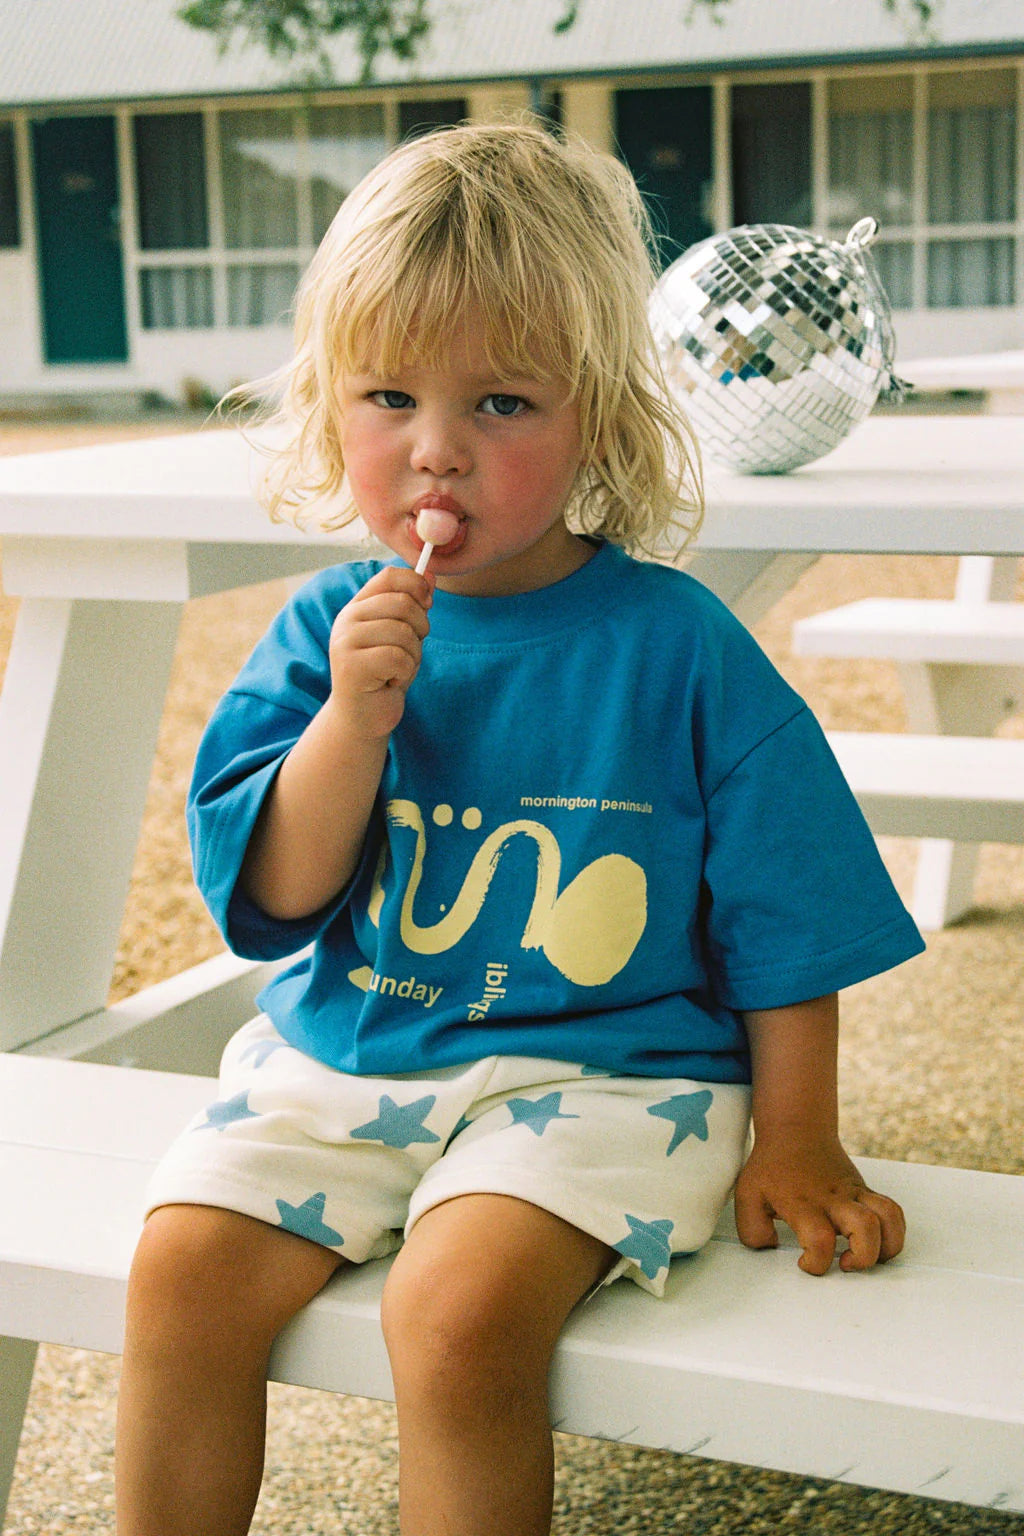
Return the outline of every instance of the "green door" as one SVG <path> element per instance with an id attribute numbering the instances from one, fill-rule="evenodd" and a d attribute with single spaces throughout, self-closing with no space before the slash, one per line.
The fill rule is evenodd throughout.
<path id="1" fill-rule="evenodd" d="M 45 356 L 48 363 L 108 363 L 128 360 L 114 119 L 105 115 L 74 118 L 54 118 L 33 123 L 33 146 Z"/>
<path id="2" fill-rule="evenodd" d="M 659 240 L 662 264 L 667 266 L 689 246 L 713 233 L 709 215 L 713 175 L 712 156 L 712 94 L 709 86 L 675 87 L 621 90 L 615 92 L 616 138 L 621 156 L 632 171 L 648 205 Z"/>

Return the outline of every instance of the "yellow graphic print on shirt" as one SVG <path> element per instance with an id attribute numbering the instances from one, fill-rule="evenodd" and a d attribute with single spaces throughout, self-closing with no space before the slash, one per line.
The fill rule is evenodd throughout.
<path id="1" fill-rule="evenodd" d="M 538 851 L 534 897 L 521 941 L 522 949 L 540 949 L 559 972 L 575 985 L 592 986 L 604 985 L 625 967 L 642 937 L 647 919 L 647 881 L 642 867 L 625 855 L 605 854 L 586 866 L 559 892 L 562 859 L 558 843 L 550 829 L 537 821 L 522 819 L 500 825 L 479 845 L 461 887 L 448 911 L 436 924 L 417 924 L 413 911 L 428 845 L 422 810 L 411 800 L 395 799 L 388 803 L 387 816 L 392 827 L 412 830 L 416 840 L 413 863 L 401 903 L 400 934 L 405 947 L 416 954 L 437 955 L 457 945 L 477 919 L 507 844 L 517 835 L 532 838 Z M 385 844 L 376 869 L 369 906 L 370 919 L 378 925 L 384 899 L 383 876 L 388 855 Z M 361 970 L 350 976 L 357 986 L 364 984 Z"/>

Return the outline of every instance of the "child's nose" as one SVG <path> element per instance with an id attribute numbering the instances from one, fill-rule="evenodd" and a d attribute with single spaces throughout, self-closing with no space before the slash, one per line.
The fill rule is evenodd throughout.
<path id="1" fill-rule="evenodd" d="M 447 418 L 429 417 L 425 413 L 419 421 L 411 455 L 411 463 L 414 470 L 426 472 L 440 478 L 466 474 L 470 466 L 470 453 L 464 434 L 456 423 Z"/>

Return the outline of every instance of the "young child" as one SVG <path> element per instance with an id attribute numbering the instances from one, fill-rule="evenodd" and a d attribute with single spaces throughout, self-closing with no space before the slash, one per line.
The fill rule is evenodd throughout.
<path id="1" fill-rule="evenodd" d="M 382 1305 L 401 1435 L 400 1524 L 405 1536 L 536 1536 L 550 1529 L 553 1467 L 545 1382 L 565 1317 L 592 1288 L 623 1275 L 660 1296 L 673 1254 L 700 1249 L 734 1188 L 740 1237 L 754 1248 L 774 1245 L 776 1217 L 796 1230 L 805 1271 L 824 1274 L 844 1237 L 843 1269 L 864 1270 L 901 1250 L 903 1213 L 864 1185 L 837 1138 L 836 991 L 922 948 L 816 723 L 737 620 L 690 576 L 629 553 L 654 550 L 672 523 L 699 519 L 699 479 L 686 427 L 665 392 L 645 316 L 652 272 L 638 191 L 619 163 L 526 126 L 461 127 L 402 145 L 343 204 L 303 284 L 281 418 L 289 428 L 272 470 L 271 511 L 294 514 L 345 486 L 365 524 L 398 558 L 338 566 L 311 579 L 280 614 L 214 715 L 200 747 L 188 809 L 198 883 L 234 951 L 269 960 L 304 951 L 259 997 L 263 1012 L 228 1044 L 217 1101 L 185 1131 L 156 1173 L 131 1281 L 118 1440 L 120 1536 L 230 1536 L 247 1531 L 261 1480 L 267 1356 L 276 1333 L 341 1267 L 397 1251 Z M 444 512 L 453 531 L 418 575 L 421 511 Z"/>

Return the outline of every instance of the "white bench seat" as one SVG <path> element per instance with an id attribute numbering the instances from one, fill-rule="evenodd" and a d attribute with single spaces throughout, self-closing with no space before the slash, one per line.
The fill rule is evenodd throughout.
<path id="1" fill-rule="evenodd" d="M 793 647 L 795 654 L 841 657 L 885 658 L 903 662 L 1024 667 L 1024 603 L 910 599 L 866 599 L 801 619 L 793 625 Z"/>
<path id="2" fill-rule="evenodd" d="M 866 1177 L 904 1203 L 912 1229 L 908 1249 L 896 1262 L 871 1274 L 813 1279 L 800 1273 L 788 1232 L 779 1251 L 755 1254 L 739 1245 L 729 1212 L 705 1252 L 674 1264 L 666 1300 L 658 1302 L 623 1282 L 575 1311 L 558 1346 L 552 1381 L 552 1422 L 565 1431 L 1007 1510 L 1024 1510 L 1024 1181 L 1010 1176 L 868 1161 Z M 116 1353 L 121 1348 L 124 1289 L 148 1170 L 177 1129 L 214 1091 L 209 1079 L 74 1062 L 0 1056 L 0 1367 L 13 1386 L 0 1410 L 0 1512 L 14 1455 L 36 1340 Z M 271 1361 L 274 1380 L 390 1400 L 391 1378 L 378 1320 L 386 1261 L 339 1275 L 281 1336 Z"/>
<path id="3" fill-rule="evenodd" d="M 927 838 L 950 838 L 969 843 L 991 842 L 1024 843 L 1024 740 L 863 732 L 827 732 L 829 743 L 875 834 Z"/>
<path id="4" fill-rule="evenodd" d="M 896 664 L 903 689 L 910 732 L 922 737 L 990 737 L 999 724 L 1024 706 L 1024 604 L 1011 601 L 1017 577 L 1017 561 L 970 556 L 960 561 L 954 600 L 868 599 L 799 620 L 792 629 L 796 655 L 891 659 Z M 863 781 L 865 809 L 876 831 L 922 838 L 911 904 L 912 913 L 923 930 L 938 930 L 970 910 L 979 846 L 984 841 L 1020 841 L 1012 776 L 1019 773 L 1012 750 L 987 752 L 966 746 L 936 745 L 930 753 L 888 737 L 893 746 L 885 755 L 877 741 L 846 748 L 852 775 Z M 963 799 L 960 790 L 977 767 L 977 795 Z"/>

